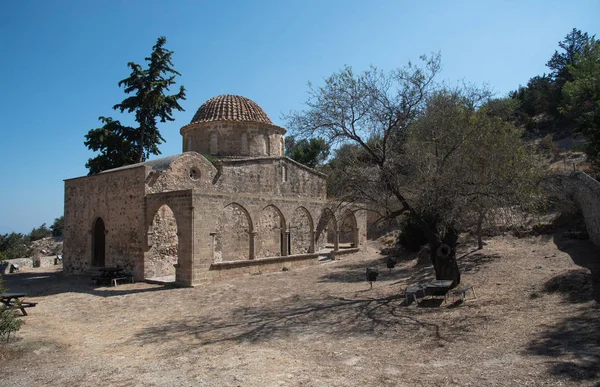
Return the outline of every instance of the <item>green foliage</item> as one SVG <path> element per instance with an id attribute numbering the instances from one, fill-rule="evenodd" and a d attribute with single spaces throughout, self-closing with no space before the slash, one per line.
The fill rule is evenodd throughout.
<path id="1" fill-rule="evenodd" d="M 584 149 L 590 160 L 600 169 L 600 42 L 592 37 L 567 67 L 570 80 L 565 83 L 563 89 L 564 102 L 561 111 L 564 115 L 575 122 L 576 129 L 586 137 L 587 141 Z"/>
<path id="2" fill-rule="evenodd" d="M 134 113 L 138 127 L 121 126 L 120 122 L 109 117 L 99 117 L 105 126 L 90 130 L 84 143 L 90 149 L 101 153 L 97 156 L 89 160 L 86 166 L 90 171 L 91 175 L 107 169 L 144 161 L 152 154 L 157 155 L 161 153 L 158 147 L 164 140 L 157 126 L 158 122 L 174 121 L 173 112 L 185 110 L 179 105 L 179 100 L 185 100 L 185 88 L 181 85 L 178 93 L 170 95 L 166 94 L 175 83 L 176 76 L 181 74 L 174 70 L 171 59 L 173 52 L 165 48 L 166 37 L 159 37 L 152 50 L 150 57 L 144 58 L 149 65 L 145 69 L 140 65 L 129 61 L 128 66 L 131 70 L 130 76 L 120 81 L 119 86 L 123 86 L 126 94 L 131 95 L 112 108 L 121 112 Z"/>
<path id="3" fill-rule="evenodd" d="M 550 74 L 532 77 L 526 86 L 510 93 L 511 98 L 519 102 L 516 116 L 513 120 L 516 124 L 525 126 L 529 131 L 537 133 L 557 133 L 561 135 L 570 135 L 574 129 L 584 133 L 590 144 L 586 151 L 592 160 L 600 153 L 600 146 L 596 144 L 597 110 L 594 103 L 598 99 L 593 95 L 597 95 L 598 81 L 597 73 L 598 69 L 598 40 L 574 27 L 559 44 L 559 49 L 555 51 L 546 65 L 550 70 Z"/>
<path id="4" fill-rule="evenodd" d="M 22 321 L 16 318 L 15 314 L 13 310 L 6 308 L 5 304 L 0 304 L 0 338 L 3 339 L 9 340 L 11 334 L 19 330 L 22 323 Z M 1 275 L 0 278 L 0 293 L 5 291 Z"/>
<path id="5" fill-rule="evenodd" d="M 7 259 L 12 259 L 24 257 L 28 255 L 30 242 L 28 237 L 20 233 L 13 232 L 9 234 L 0 235 L 0 250 Z"/>
<path id="6" fill-rule="evenodd" d="M 42 225 L 36 228 L 33 228 L 29 235 L 28 236 L 28 240 L 30 241 L 34 241 L 39 240 L 52 235 L 52 233 L 50 229 L 46 226 L 46 223 L 43 223 Z"/>
<path id="7" fill-rule="evenodd" d="M 101 153 L 95 157 L 90 158 L 86 164 L 90 175 L 96 174 L 104 170 L 115 168 L 135 163 L 138 156 L 137 150 L 138 137 L 135 129 L 131 127 L 123 126 L 118 120 L 114 120 L 110 117 L 99 117 L 99 120 L 104 124 L 101 128 L 91 129 L 85 136 L 84 144 L 91 150 Z"/>
<path id="8" fill-rule="evenodd" d="M 288 136 L 286 139 L 286 147 L 285 152 L 286 156 L 302 164 L 314 169 L 322 165 L 329 155 L 330 151 L 330 148 L 326 141 L 321 137 L 307 139 L 303 139 L 296 141 L 294 136 Z"/>
<path id="9" fill-rule="evenodd" d="M 427 244 L 428 240 L 423 230 L 422 222 L 420 217 L 411 213 L 408 217 L 401 222 L 400 227 L 400 233 L 398 239 L 398 243 L 408 251 L 414 252 L 418 252 L 423 245 Z"/>
<path id="10" fill-rule="evenodd" d="M 58 237 L 63 236 L 64 230 L 64 216 L 61 215 L 59 218 L 55 218 L 54 222 L 53 223 L 50 227 L 51 232 L 53 236 Z"/>

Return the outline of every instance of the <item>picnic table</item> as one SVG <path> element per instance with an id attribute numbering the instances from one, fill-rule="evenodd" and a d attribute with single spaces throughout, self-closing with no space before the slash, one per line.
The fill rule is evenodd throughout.
<path id="1" fill-rule="evenodd" d="M 445 296 L 448 292 L 454 281 L 452 280 L 434 280 L 427 283 L 425 291 L 426 295 L 437 296 Z"/>
<path id="2" fill-rule="evenodd" d="M 27 317 L 27 313 L 25 308 L 32 307 L 36 306 L 38 304 L 34 302 L 25 302 L 20 300 L 28 294 L 26 293 L 19 293 L 13 292 L 11 293 L 0 293 L 0 302 L 5 305 L 9 309 L 20 309 L 23 315 Z"/>
<path id="3" fill-rule="evenodd" d="M 103 267 L 98 269 L 98 274 L 93 276 L 92 275 L 92 280 L 98 284 L 105 283 L 109 284 L 112 283 L 115 287 L 117 285 L 117 281 L 122 280 L 128 280 L 132 281 L 133 277 L 129 274 L 125 273 L 123 268 L 117 267 Z"/>
<path id="4" fill-rule="evenodd" d="M 405 304 L 408 305 L 411 298 L 414 299 L 415 303 L 418 303 L 418 298 L 423 298 L 427 296 L 443 296 L 445 297 L 444 301 L 446 301 L 446 296 L 449 290 L 453 283 L 453 280 L 433 280 L 426 283 L 420 283 L 412 285 L 407 288 L 405 292 Z"/>

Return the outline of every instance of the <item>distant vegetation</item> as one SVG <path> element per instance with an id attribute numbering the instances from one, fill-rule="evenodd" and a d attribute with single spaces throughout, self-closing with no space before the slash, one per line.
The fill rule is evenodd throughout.
<path id="1" fill-rule="evenodd" d="M 590 160 L 596 167 L 600 167 L 600 41 L 584 32 L 574 28 L 559 44 L 559 49 L 555 51 L 546 64 L 550 73 L 532 77 L 527 84 L 510 93 L 510 99 L 515 102 L 512 119 L 519 125 L 524 126 L 529 133 L 541 135 L 551 134 L 555 140 L 576 133 L 584 135 L 587 141 L 584 149 Z"/>
<path id="2" fill-rule="evenodd" d="M 38 240 L 51 236 L 59 237 L 63 236 L 63 231 L 64 217 L 62 216 L 55 219 L 53 223 L 50 227 L 47 227 L 45 223 L 38 227 L 33 228 L 29 234 L 25 234 L 13 232 L 4 234 L 0 234 L 0 260 L 27 257 L 30 251 L 31 243 Z"/>

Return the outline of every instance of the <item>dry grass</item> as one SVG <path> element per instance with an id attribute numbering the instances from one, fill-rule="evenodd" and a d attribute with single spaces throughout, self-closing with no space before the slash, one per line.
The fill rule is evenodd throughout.
<path id="1" fill-rule="evenodd" d="M 116 288 L 97 288 L 81 277 L 63 277 L 61 273 L 39 270 L 5 276 L 11 290 L 26 290 L 38 306 L 32 310 L 16 340 L 1 347 L 2 386 L 93 385 L 307 386 L 458 385 L 462 386 L 589 385 L 600 380 L 600 310 L 594 298 L 592 275 L 598 276 L 598 267 L 592 262 L 600 256 L 589 242 L 548 236 L 523 239 L 501 237 L 488 240 L 484 251 L 462 250 L 463 282 L 474 285 L 478 297 L 461 305 L 445 305 L 436 300 L 426 300 L 419 306 L 404 306 L 402 294 L 406 285 L 432 277 L 432 269 L 404 256 L 390 275 L 376 245 L 368 251 L 334 262 L 293 271 L 252 276 L 191 288 L 168 288 L 141 283 L 122 285 Z M 380 267 L 380 276 L 372 291 L 364 278 L 365 267 Z"/>

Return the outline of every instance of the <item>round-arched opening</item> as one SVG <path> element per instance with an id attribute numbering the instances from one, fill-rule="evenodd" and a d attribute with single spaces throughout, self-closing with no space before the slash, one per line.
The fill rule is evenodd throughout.
<path id="1" fill-rule="evenodd" d="M 270 205 L 262 210 L 257 226 L 257 232 L 255 245 L 256 257 L 259 258 L 280 256 L 289 254 L 287 235 L 285 231 L 285 222 L 281 213 L 276 207 Z"/>
<path id="2" fill-rule="evenodd" d="M 337 227 L 337 223 L 334 215 L 332 211 L 328 209 L 324 209 L 317 225 L 315 238 L 317 251 L 330 250 L 335 248 L 335 238 Z"/>
<path id="3" fill-rule="evenodd" d="M 217 223 L 214 251 L 214 262 L 220 262 L 242 260 L 246 260 L 250 259 L 250 234 L 252 230 L 251 220 L 248 213 L 243 207 L 236 203 L 232 203 L 224 207 Z"/>
<path id="4" fill-rule="evenodd" d="M 339 248 L 352 248 L 358 246 L 358 241 L 357 222 L 355 217 L 353 213 L 347 212 L 339 228 L 340 229 L 339 240 Z"/>
<path id="5" fill-rule="evenodd" d="M 94 222 L 92 228 L 92 254 L 91 267 L 105 267 L 105 260 L 106 240 L 105 242 L 106 231 L 104 221 L 99 216 Z"/>
<path id="6" fill-rule="evenodd" d="M 313 227 L 313 221 L 308 211 L 302 207 L 298 207 L 294 212 L 290 224 L 290 250 L 292 255 L 309 253 L 311 249 L 311 243 Z"/>
<path id="7" fill-rule="evenodd" d="M 151 225 L 148 231 L 148 239 L 150 247 L 145 259 L 144 272 L 145 279 L 160 279 L 164 282 L 170 282 L 175 280 L 176 268 L 178 261 L 179 239 L 177 234 L 178 230 L 175 215 L 169 206 L 164 203 L 155 214 Z"/>

